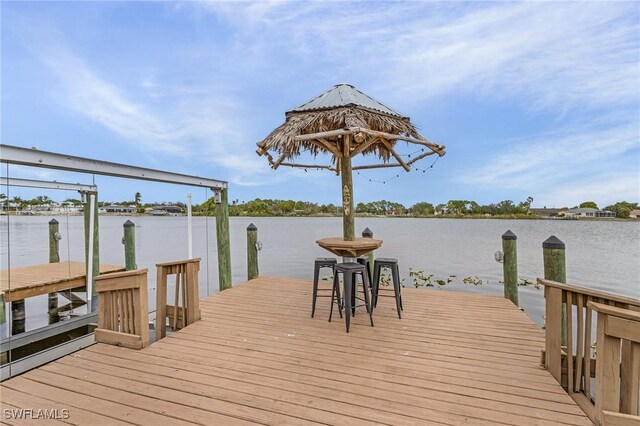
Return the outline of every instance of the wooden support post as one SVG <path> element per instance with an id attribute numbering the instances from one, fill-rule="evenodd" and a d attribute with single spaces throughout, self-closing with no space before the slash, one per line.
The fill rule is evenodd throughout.
<path id="1" fill-rule="evenodd" d="M 135 225 L 132 221 L 128 220 L 123 224 L 124 231 L 124 235 L 123 240 L 125 255 L 125 267 L 127 271 L 136 270 L 136 254 L 135 231 Z"/>
<path id="2" fill-rule="evenodd" d="M 545 367 L 560 385 L 562 380 L 562 363 L 561 334 L 559 328 L 561 321 L 561 312 L 562 290 L 551 286 L 544 286 L 545 296 Z"/>
<path id="3" fill-rule="evenodd" d="M 84 192 L 84 222 L 85 244 L 85 260 L 88 277 L 89 268 L 92 268 L 92 275 L 93 279 L 92 290 L 92 306 L 90 307 L 92 312 L 96 310 L 98 305 L 97 296 L 98 295 L 95 284 L 95 278 L 100 274 L 99 267 L 100 262 L 99 255 L 99 237 L 98 204 L 98 192 Z M 95 196 L 94 201 L 94 212 L 93 231 L 94 235 L 93 246 L 93 264 L 89 266 L 89 256 L 90 210 L 91 197 L 92 193 Z"/>
<path id="4" fill-rule="evenodd" d="M 49 263 L 57 263 L 60 261 L 59 250 L 59 241 L 61 237 L 59 233 L 59 223 L 54 217 L 49 223 Z M 48 293 L 48 310 L 49 324 L 57 323 L 59 321 L 58 308 L 58 292 Z"/>
<path id="5" fill-rule="evenodd" d="M 49 263 L 56 263 L 60 261 L 59 250 L 59 242 L 60 238 L 59 229 L 59 223 L 54 217 L 49 223 Z"/>
<path id="6" fill-rule="evenodd" d="M 259 276 L 258 251 L 258 236 L 257 234 L 258 230 L 256 226 L 252 222 L 247 228 L 247 254 L 248 276 L 248 281 Z"/>
<path id="7" fill-rule="evenodd" d="M 372 250 L 367 254 L 369 261 L 369 277 L 373 277 L 374 255 L 374 251 Z M 373 233 L 367 226 L 362 232 L 362 237 L 365 238 L 373 238 Z"/>
<path id="8" fill-rule="evenodd" d="M 220 203 L 216 205 L 216 225 L 218 260 L 219 282 L 219 288 L 221 291 L 232 287 L 231 257 L 230 252 L 229 216 L 228 207 L 228 189 L 223 187 L 220 191 Z"/>
<path id="9" fill-rule="evenodd" d="M 353 193 L 352 170 L 351 157 L 349 156 L 350 146 L 350 135 L 346 133 L 343 137 L 343 156 L 340 163 L 341 175 L 341 182 L 343 209 L 343 238 L 348 241 L 355 241 L 355 231 L 353 205 Z"/>
<path id="10" fill-rule="evenodd" d="M 512 301 L 517 306 L 519 305 L 518 296 L 518 283 L 517 260 L 517 236 L 509 230 L 502 235 L 503 259 L 503 271 L 504 293 L 504 297 Z"/>
<path id="11" fill-rule="evenodd" d="M 546 279 L 562 283 L 566 283 L 565 244 L 555 236 L 552 236 L 543 242 L 544 277 Z M 561 338 L 561 345 L 566 347 L 567 341 L 567 322 L 566 324 L 567 311 L 566 304 L 562 302 Z"/>

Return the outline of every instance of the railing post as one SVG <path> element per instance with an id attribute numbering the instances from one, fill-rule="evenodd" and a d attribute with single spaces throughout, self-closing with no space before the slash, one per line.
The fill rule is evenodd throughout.
<path id="1" fill-rule="evenodd" d="M 373 276 L 374 256 L 374 251 L 372 250 L 367 254 L 369 261 L 369 276 L 371 277 Z M 373 238 L 373 232 L 367 226 L 362 232 L 362 237 L 365 238 Z"/>
<path id="2" fill-rule="evenodd" d="M 517 306 L 519 305 L 518 294 L 518 283 L 517 260 L 517 236 L 512 231 L 508 230 L 502 235 L 503 259 L 503 270 L 504 292 L 504 297 L 512 301 Z"/>
<path id="3" fill-rule="evenodd" d="M 543 242 L 544 277 L 546 279 L 562 283 L 566 283 L 565 244 L 555 236 L 552 236 Z M 561 345 L 566 347 L 567 341 L 567 328 L 566 319 L 567 311 L 566 304 L 562 302 L 561 338 Z"/>
<path id="4" fill-rule="evenodd" d="M 258 234 L 257 236 L 258 229 L 252 222 L 247 228 L 247 254 L 248 276 L 248 280 L 251 280 L 259 275 L 258 252 Z"/>
<path id="5" fill-rule="evenodd" d="M 49 223 L 49 263 L 57 263 L 60 261 L 59 250 L 59 241 L 61 238 L 59 231 L 59 223 L 54 217 Z M 49 324 L 57 323 L 59 321 L 58 308 L 58 292 L 48 293 L 48 308 Z"/>
<path id="6" fill-rule="evenodd" d="M 125 255 L 125 267 L 127 271 L 136 270 L 136 257 L 135 234 L 135 225 L 132 221 L 128 220 L 123 224 L 124 231 L 124 235 L 123 240 Z"/>
<path id="7" fill-rule="evenodd" d="M 232 287 L 231 259 L 230 252 L 229 218 L 228 203 L 228 188 L 223 188 L 219 190 L 219 201 L 216 206 L 216 223 L 219 281 L 219 287 L 220 291 L 227 289 Z"/>

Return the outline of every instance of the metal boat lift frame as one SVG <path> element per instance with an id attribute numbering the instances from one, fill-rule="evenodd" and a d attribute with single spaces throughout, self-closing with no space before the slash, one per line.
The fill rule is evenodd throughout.
<path id="1" fill-rule="evenodd" d="M 42 168 L 156 182 L 207 188 L 213 191 L 215 201 L 218 205 L 216 225 L 218 238 L 220 289 L 229 287 L 231 274 L 228 222 L 228 213 L 227 198 L 228 183 L 224 181 L 105 161 L 8 145 L 0 144 L 0 163 Z M 16 375 L 94 343 L 92 336 L 87 335 L 2 366 L 0 370 L 0 381 Z M 92 211 L 98 207 L 94 204 L 97 185 L 12 178 L 8 177 L 0 177 L 0 186 L 16 186 L 36 188 L 66 190 L 77 190 L 91 200 L 90 205 Z M 66 330 L 73 326 L 77 327 L 81 324 L 65 324 L 46 327 L 42 330 L 34 330 L 16 338 L 12 336 L 2 341 L 2 346 L 9 344 L 11 348 L 23 346 L 28 343 L 52 336 L 58 330 Z M 91 312 L 82 320 L 82 325 L 96 319 L 96 314 Z M 87 267 L 89 271 L 94 261 L 93 251 L 89 249 Z M 93 273 L 87 272 L 87 289 L 91 291 L 90 279 Z M 90 226 L 90 242 L 93 236 L 93 226 Z M 88 304 L 92 302 L 88 293 Z M 70 322 L 76 323 L 79 318 Z"/>

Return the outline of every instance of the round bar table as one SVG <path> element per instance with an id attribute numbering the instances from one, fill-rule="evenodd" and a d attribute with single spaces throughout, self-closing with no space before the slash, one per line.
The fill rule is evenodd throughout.
<path id="1" fill-rule="evenodd" d="M 319 246 L 338 256 L 345 258 L 356 258 L 378 248 L 382 245 L 383 241 L 371 238 L 357 238 L 353 241 L 347 241 L 340 237 L 331 237 L 329 238 L 325 238 L 315 241 Z"/>

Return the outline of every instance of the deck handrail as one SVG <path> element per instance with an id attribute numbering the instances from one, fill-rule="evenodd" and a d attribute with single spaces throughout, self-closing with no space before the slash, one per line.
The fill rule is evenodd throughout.
<path id="1" fill-rule="evenodd" d="M 605 411 L 630 415 L 637 418 L 627 419 L 629 425 L 633 422 L 640 423 L 638 408 L 638 402 L 640 390 L 640 312 L 622 309 L 589 301 L 587 306 L 598 313 L 597 332 L 597 343 L 599 355 L 599 359 L 596 371 L 596 400 L 595 405 L 596 417 L 598 424 L 605 424 Z"/>
<path id="2" fill-rule="evenodd" d="M 609 300 L 617 303 L 640 307 L 640 300 L 603 291 L 586 288 L 573 284 L 562 283 L 550 280 L 539 278 L 537 278 L 537 283 L 546 287 L 552 287 L 585 295 L 597 298 Z"/>
<path id="3" fill-rule="evenodd" d="M 592 344 L 595 331 L 594 321 L 597 315 L 599 325 L 603 309 L 599 312 L 594 309 L 594 303 L 603 308 L 615 309 L 619 316 L 622 312 L 635 318 L 640 310 L 640 300 L 577 286 L 538 278 L 537 282 L 545 287 L 545 347 L 543 364 L 552 375 L 590 418 L 593 422 L 601 422 L 603 418 L 598 412 L 592 393 L 591 379 L 596 378 L 596 388 L 603 378 L 603 374 L 598 375 L 599 368 L 602 363 L 596 360 L 596 354 Z M 632 355 L 631 342 L 625 339 L 622 344 L 623 364 L 627 362 L 633 364 L 637 370 L 640 361 L 640 355 Z M 624 386 L 621 392 L 621 400 L 626 401 L 633 396 L 634 392 Z M 628 414 L 637 414 L 637 402 L 638 396 L 636 391 L 635 396 L 636 402 L 632 411 L 624 411 Z M 565 334 L 563 332 L 563 321 L 566 325 Z M 566 337 L 566 342 L 562 340 L 563 333 Z M 634 386 L 639 387 L 637 378 Z M 562 320 L 566 314 L 566 321 Z M 638 328 L 640 323 L 635 323 Z"/>

